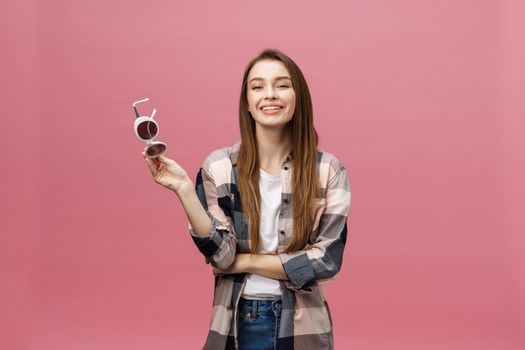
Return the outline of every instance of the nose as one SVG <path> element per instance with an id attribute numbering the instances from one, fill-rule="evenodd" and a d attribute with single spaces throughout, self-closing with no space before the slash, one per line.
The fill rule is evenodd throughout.
<path id="1" fill-rule="evenodd" d="M 268 86 L 270 87 L 266 90 L 266 94 L 265 99 L 275 99 L 276 97 L 275 91 L 273 87 L 274 86 Z"/>

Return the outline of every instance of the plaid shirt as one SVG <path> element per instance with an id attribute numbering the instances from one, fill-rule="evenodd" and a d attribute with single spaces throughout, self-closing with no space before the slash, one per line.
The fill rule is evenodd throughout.
<path id="1" fill-rule="evenodd" d="M 277 349 L 291 349 L 310 350 L 333 349 L 332 320 L 324 292 L 323 284 L 332 280 L 340 270 L 347 236 L 347 217 L 349 213 L 351 194 L 348 174 L 344 166 L 330 153 L 317 150 L 317 163 L 322 189 L 317 200 L 316 219 L 308 241 L 314 248 L 290 253 L 283 252 L 291 237 L 293 218 L 291 185 L 292 181 L 292 153 L 287 154 L 282 160 L 281 172 L 282 184 L 281 206 L 278 221 L 278 254 L 289 280 L 280 280 L 282 299 L 282 309 Z M 215 150 L 203 162 L 196 177 L 196 192 L 212 222 L 212 227 L 209 237 L 199 237 L 189 224 L 189 231 L 200 252 L 216 267 L 225 269 L 234 261 L 236 253 L 249 253 L 249 235 L 246 218 L 243 212 L 236 179 L 238 154 L 241 140 L 233 145 Z M 203 350 L 238 349 L 237 336 L 237 305 L 247 279 L 247 273 L 215 275 L 213 306 L 209 332 Z"/>

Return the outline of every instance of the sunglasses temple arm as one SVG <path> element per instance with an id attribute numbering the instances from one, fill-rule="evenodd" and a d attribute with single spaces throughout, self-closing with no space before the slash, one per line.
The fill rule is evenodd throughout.
<path id="1" fill-rule="evenodd" d="M 153 110 L 150 118 L 153 119 L 156 113 L 156 109 L 154 108 Z"/>
<path id="2" fill-rule="evenodd" d="M 133 102 L 133 104 L 132 105 L 135 112 L 136 118 L 139 118 L 140 116 L 140 115 L 136 107 L 137 104 L 144 102 L 149 101 L 149 98 L 145 98 L 145 99 Z"/>
<path id="3" fill-rule="evenodd" d="M 139 118 L 140 116 L 138 111 L 136 107 L 134 105 L 133 108 L 135 112 L 136 118 Z"/>

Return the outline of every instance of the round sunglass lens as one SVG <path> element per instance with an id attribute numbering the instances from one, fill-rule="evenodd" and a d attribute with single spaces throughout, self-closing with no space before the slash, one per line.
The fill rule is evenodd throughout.
<path id="1" fill-rule="evenodd" d="M 152 144 L 154 145 L 150 145 L 147 149 L 146 152 L 149 157 L 156 157 L 164 153 L 166 149 L 166 146 L 163 144 Z"/>
<path id="2" fill-rule="evenodd" d="M 156 123 L 149 121 L 144 121 L 137 126 L 137 132 L 140 137 L 145 140 L 149 140 L 153 138 L 157 135 L 158 129 Z"/>

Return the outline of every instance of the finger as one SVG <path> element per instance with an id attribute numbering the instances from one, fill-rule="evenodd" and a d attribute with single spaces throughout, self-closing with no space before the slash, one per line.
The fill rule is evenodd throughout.
<path id="1" fill-rule="evenodd" d="M 156 166 L 158 170 L 159 166 L 163 163 L 157 158 L 159 157 L 153 157 L 155 158 L 150 158 Z"/>
<path id="2" fill-rule="evenodd" d="M 165 155 L 160 155 L 160 156 L 156 158 L 161 162 L 167 164 L 174 163 L 174 160 L 171 159 L 164 156 Z"/>
<path id="3" fill-rule="evenodd" d="M 152 175 L 153 176 L 155 177 L 157 173 L 158 170 L 156 165 L 150 158 L 146 157 L 144 158 Z"/>

